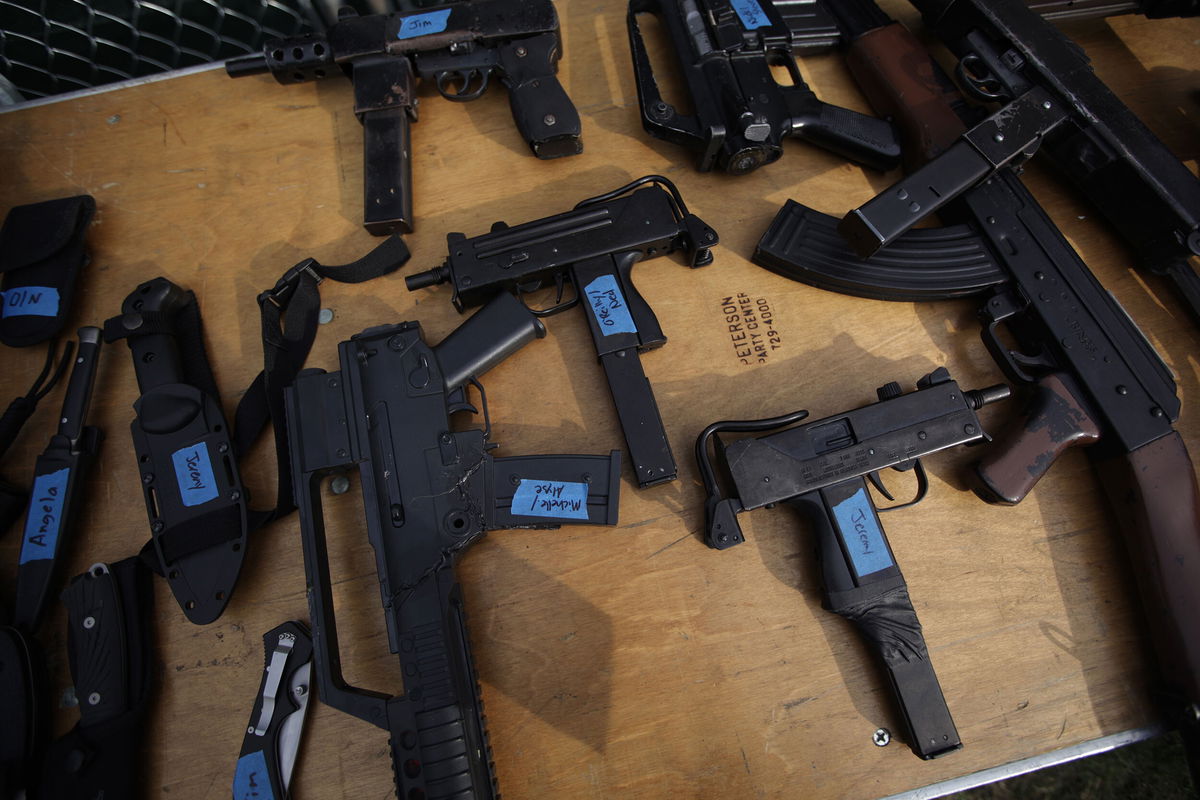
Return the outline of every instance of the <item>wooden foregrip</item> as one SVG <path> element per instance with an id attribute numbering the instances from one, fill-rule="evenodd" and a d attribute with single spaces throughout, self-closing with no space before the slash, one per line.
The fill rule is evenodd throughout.
<path id="1" fill-rule="evenodd" d="M 1091 444 L 1100 438 L 1101 430 L 1061 376 L 1049 375 L 1037 383 L 1025 416 L 1005 440 L 993 446 L 988 455 L 978 462 L 975 469 L 978 482 L 973 488 L 978 496 L 990 503 L 1012 506 L 1019 503 L 1033 488 L 1062 452 L 1073 446 Z"/>
<path id="2" fill-rule="evenodd" d="M 966 128 L 952 107 L 961 101 L 956 89 L 922 44 L 899 22 L 866 32 L 853 41 L 846 53 L 846 62 L 857 83 L 878 115 L 891 118 L 901 134 L 906 171 L 910 171 L 938 155 L 958 139 Z"/>
<path id="3" fill-rule="evenodd" d="M 1095 464 L 1105 492 L 1118 516 L 1128 546 L 1154 649 L 1169 693 L 1168 710 L 1176 724 L 1190 723 L 1195 728 L 1195 705 L 1200 702 L 1200 500 L 1193 465 L 1179 433 L 1173 432 L 1124 455 L 1107 459 Z"/>

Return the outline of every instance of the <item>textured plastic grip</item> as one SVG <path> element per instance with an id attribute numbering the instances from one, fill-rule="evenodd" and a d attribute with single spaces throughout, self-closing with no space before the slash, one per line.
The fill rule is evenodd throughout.
<path id="1" fill-rule="evenodd" d="M 878 170 L 891 169 L 899 164 L 901 153 L 900 147 L 891 124 L 885 120 L 826 103 L 816 103 L 814 109 L 815 113 L 793 120 L 793 136 L 820 147 L 854 162 Z"/>
<path id="2" fill-rule="evenodd" d="M 480 690 L 472 659 L 460 589 L 451 569 L 439 569 L 411 589 L 398 612 L 400 659 L 405 678 L 405 694 L 411 709 L 412 730 L 390 730 L 394 772 L 399 798 L 423 797 L 427 800 L 456 799 L 489 800 L 495 796 L 495 780 L 483 713 Z"/>
<path id="3" fill-rule="evenodd" d="M 876 113 L 893 119 L 900 134 L 906 167 L 910 170 L 937 156 L 957 140 L 966 128 L 954 109 L 962 103 L 954 86 L 931 58 L 922 44 L 899 22 L 867 32 L 856 38 L 845 53 L 847 66 Z"/>
<path id="4" fill-rule="evenodd" d="M 826 290 L 873 299 L 897 301 L 923 301 L 967 297 L 979 294 L 1005 282 L 1007 277 L 983 239 L 967 224 L 912 230 L 869 258 L 860 259 L 837 231 L 838 219 L 789 200 L 784 205 L 760 240 L 752 257 L 755 263 L 779 274 Z"/>
<path id="5" fill-rule="evenodd" d="M 555 74 L 558 52 L 557 35 L 548 33 L 514 40 L 506 45 L 500 57 L 506 71 L 502 80 L 508 90 L 513 119 L 521 135 L 529 144 L 535 156 L 541 159 L 550 159 L 582 153 L 580 118 L 576 109 Z"/>
<path id="6" fill-rule="evenodd" d="M 99 564 L 71 583 L 61 598 L 67 606 L 71 669 L 79 702 L 81 725 L 85 727 L 98 724 L 124 713 L 131 705 L 129 690 L 130 677 L 125 640 L 126 635 L 119 588 L 107 565 Z"/>
<path id="7" fill-rule="evenodd" d="M 1024 418 L 1018 424 L 1018 430 L 990 449 L 988 455 L 979 461 L 974 471 L 981 484 L 974 487 L 976 494 L 989 503 L 1014 506 L 1027 495 L 1063 452 L 1072 446 L 1089 445 L 1099 440 L 1102 431 L 1079 398 L 1079 392 L 1065 376 L 1051 375 L 1044 378 L 1037 384 Z"/>

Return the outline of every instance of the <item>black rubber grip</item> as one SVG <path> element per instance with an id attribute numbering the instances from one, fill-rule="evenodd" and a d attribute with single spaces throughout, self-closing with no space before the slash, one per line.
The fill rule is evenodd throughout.
<path id="1" fill-rule="evenodd" d="M 753 262 L 783 276 L 826 290 L 874 299 L 896 301 L 924 301 L 967 297 L 979 294 L 1009 279 L 981 237 L 968 225 L 956 225 L 930 229 L 913 229 L 868 259 L 859 259 L 837 231 L 838 219 L 789 200 L 782 208 L 760 240 L 752 257 Z"/>

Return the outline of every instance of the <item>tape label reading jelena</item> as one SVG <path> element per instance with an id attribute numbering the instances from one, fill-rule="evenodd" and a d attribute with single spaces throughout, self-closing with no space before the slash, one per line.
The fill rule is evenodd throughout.
<path id="1" fill-rule="evenodd" d="M 833 507 L 835 519 L 856 572 L 860 578 L 893 566 L 894 563 L 865 489 L 860 487 L 855 493 Z"/>
<path id="2" fill-rule="evenodd" d="M 172 458 L 181 500 L 184 506 L 190 507 L 202 504 L 216 498 L 218 494 L 207 443 L 203 441 L 174 452 Z"/>
<path id="3" fill-rule="evenodd" d="M 452 9 L 443 9 L 401 18 L 397 39 L 402 40 L 413 38 L 424 35 L 443 32 L 446 28 Z"/>
<path id="4" fill-rule="evenodd" d="M 628 308 L 627 304 L 614 275 L 608 274 L 597 277 L 585 287 L 584 292 L 588 299 L 590 308 L 600 331 L 606 336 L 621 333 L 637 333 L 637 329 Z"/>
<path id="5" fill-rule="evenodd" d="M 54 557 L 62 522 L 64 504 L 70 469 L 64 468 L 57 471 L 36 477 L 31 493 L 19 562 L 22 566 L 29 561 L 50 559 Z"/>
<path id="6" fill-rule="evenodd" d="M 732 0 L 732 5 L 742 24 L 748 31 L 770 26 L 770 22 L 757 0 Z"/>
<path id="7" fill-rule="evenodd" d="M 529 479 L 523 478 L 514 494 L 509 511 L 515 515 L 588 520 L 587 500 L 588 496 L 588 484 L 584 483 Z"/>
<path id="8" fill-rule="evenodd" d="M 58 315 L 60 303 L 60 296 L 58 290 L 52 287 L 26 286 L 11 289 L 0 293 L 3 301 L 3 309 L 0 313 L 0 317 L 4 318 L 24 316 L 31 316 L 54 317 Z"/>

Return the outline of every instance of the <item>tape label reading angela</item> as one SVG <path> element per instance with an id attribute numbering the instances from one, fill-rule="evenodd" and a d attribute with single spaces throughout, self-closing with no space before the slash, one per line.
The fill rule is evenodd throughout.
<path id="1" fill-rule="evenodd" d="M 57 541 L 61 527 L 64 504 L 70 469 L 64 468 L 54 472 L 37 476 L 32 487 L 22 546 L 19 558 L 20 565 L 36 560 L 50 559 L 54 557 Z"/>
<path id="2" fill-rule="evenodd" d="M 522 479 L 511 502 L 510 511 L 515 515 L 588 520 L 587 500 L 588 496 L 588 484 L 583 483 L 528 479 Z"/>
<path id="3" fill-rule="evenodd" d="M 271 785 L 270 777 L 263 752 L 259 750 L 240 757 L 237 763 L 232 790 L 233 800 L 275 800 Z"/>

